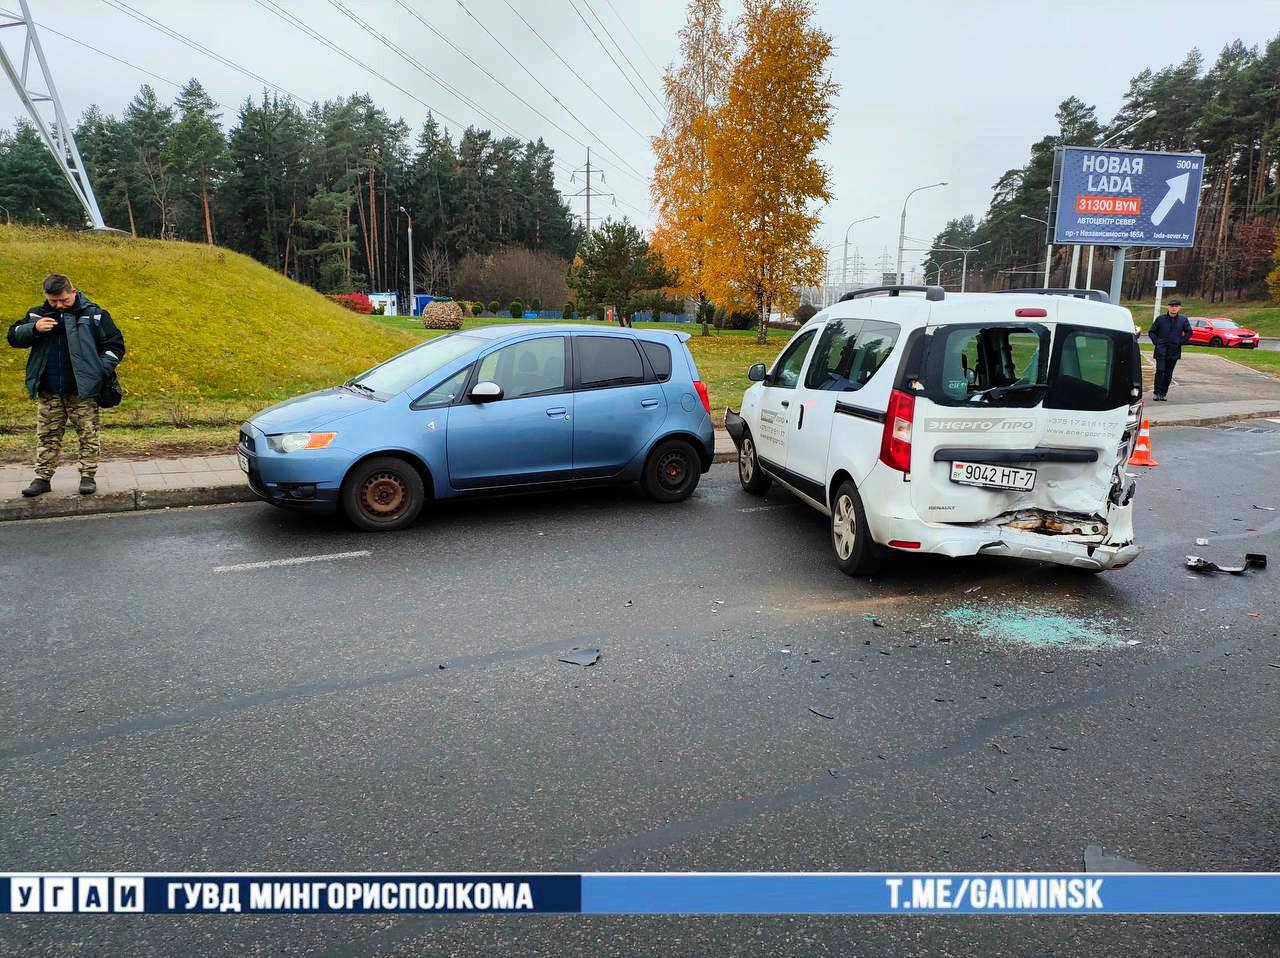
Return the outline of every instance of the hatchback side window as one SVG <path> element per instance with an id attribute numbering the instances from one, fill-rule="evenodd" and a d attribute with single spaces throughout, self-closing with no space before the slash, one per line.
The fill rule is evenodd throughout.
<path id="1" fill-rule="evenodd" d="M 566 392 L 565 369 L 565 341 L 563 337 L 544 337 L 520 342 L 499 349 L 487 355 L 481 362 L 477 377 L 478 382 L 492 381 L 503 389 L 503 399 L 514 399 L 529 396 Z"/>
<path id="2" fill-rule="evenodd" d="M 658 381 L 665 382 L 670 379 L 672 368 L 672 358 L 670 349 L 663 344 L 650 341 L 642 341 L 641 345 Z"/>
<path id="3" fill-rule="evenodd" d="M 628 337 L 594 336 L 578 336 L 575 340 L 575 350 L 579 385 L 586 388 L 629 385 L 643 382 L 645 378 L 644 366 L 635 341 Z"/>
<path id="4" fill-rule="evenodd" d="M 778 360 L 766 385 L 781 388 L 795 388 L 798 382 L 811 343 L 817 330 L 808 330 L 793 340 Z"/>
<path id="5" fill-rule="evenodd" d="M 412 405 L 413 409 L 429 408 L 449 405 L 454 401 L 465 387 L 466 380 L 472 369 L 468 366 L 427 392 L 416 400 Z"/>

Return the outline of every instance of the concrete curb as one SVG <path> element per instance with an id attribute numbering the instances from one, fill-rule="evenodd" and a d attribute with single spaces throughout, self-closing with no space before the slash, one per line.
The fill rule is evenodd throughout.
<path id="1" fill-rule="evenodd" d="M 1203 426 L 1216 425 L 1231 422 L 1263 418 L 1273 418 L 1280 417 L 1280 408 L 1273 410 L 1253 411 L 1246 413 L 1239 413 L 1172 420 L 1162 420 L 1149 413 L 1146 417 L 1152 427 L 1161 426 L 1168 428 Z"/>
<path id="2" fill-rule="evenodd" d="M 155 509 L 233 503 L 258 499 L 247 486 L 223 485 L 161 490 L 135 490 L 89 496 L 47 494 L 33 499 L 0 503 L 0 521 L 118 513 Z"/>

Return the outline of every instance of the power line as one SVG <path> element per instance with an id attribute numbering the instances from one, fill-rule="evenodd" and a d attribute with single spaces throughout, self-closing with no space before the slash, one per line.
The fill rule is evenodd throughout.
<path id="1" fill-rule="evenodd" d="M 661 109 L 663 99 L 647 82 L 641 75 L 636 67 L 628 60 L 625 52 L 603 20 L 592 6 L 590 0 L 580 0 L 586 7 L 601 28 L 607 38 L 611 42 L 626 66 L 630 67 L 632 73 L 645 89 L 653 98 Z"/>
<path id="2" fill-rule="evenodd" d="M 297 96 L 285 88 L 268 80 L 264 77 L 217 53 L 178 31 L 168 27 L 151 17 L 131 7 L 122 0 L 102 0 L 106 5 L 159 32 L 273 89 L 301 103 L 314 106 L 313 102 Z"/>
<path id="3" fill-rule="evenodd" d="M 624 79 L 659 123 L 663 122 L 662 118 L 631 80 L 608 48 L 596 33 L 594 29 L 574 3 L 573 0 L 569 0 L 569 4 L 579 18 L 591 33 L 601 48 L 608 56 Z"/>
<path id="4" fill-rule="evenodd" d="M 572 136 L 548 117 L 543 114 L 476 60 L 463 48 L 454 43 L 451 39 L 427 21 L 403 0 L 396 0 L 397 4 L 479 69 L 495 83 L 567 136 Z M 511 59 L 516 60 L 524 71 L 532 79 L 594 139 L 603 140 L 569 107 L 564 103 L 533 74 L 524 65 L 465 5 L 460 3 L 461 7 L 481 29 L 495 41 Z M 629 167 L 640 182 L 647 182 L 641 173 L 627 162 L 625 158 L 613 150 L 608 150 L 617 157 L 620 162 Z M 586 145 L 572 137 L 581 145 Z"/>
<path id="5" fill-rule="evenodd" d="M 502 0 L 506 5 L 557 59 L 566 70 L 573 76 L 626 126 L 633 132 L 648 142 L 652 137 L 648 134 L 643 133 L 634 126 L 604 97 L 590 84 L 584 79 L 578 71 L 561 56 L 558 50 L 544 38 L 528 20 L 511 4 L 510 0 Z"/>
<path id="6" fill-rule="evenodd" d="M 660 79 L 664 72 L 649 56 L 643 45 L 634 34 L 625 20 L 614 6 L 611 0 L 605 0 L 607 5 L 635 43 Z"/>

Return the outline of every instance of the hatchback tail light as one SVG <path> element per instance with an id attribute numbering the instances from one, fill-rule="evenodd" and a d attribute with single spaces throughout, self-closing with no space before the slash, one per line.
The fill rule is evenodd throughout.
<path id="1" fill-rule="evenodd" d="M 883 431 L 880 460 L 891 468 L 906 473 L 910 471 L 912 434 L 914 411 L 914 395 L 895 388 L 891 394 Z"/>
<path id="2" fill-rule="evenodd" d="M 695 380 L 693 384 L 704 408 L 709 415 L 711 412 L 711 406 L 708 387 L 704 381 L 699 380 Z"/>

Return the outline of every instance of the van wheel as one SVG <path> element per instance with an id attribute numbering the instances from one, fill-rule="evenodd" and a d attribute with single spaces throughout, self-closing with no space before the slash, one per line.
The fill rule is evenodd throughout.
<path id="1" fill-rule="evenodd" d="M 648 496 L 658 502 L 667 503 L 679 502 L 689 497 L 697 487 L 701 474 L 701 460 L 691 444 L 681 439 L 672 439 L 660 443 L 652 452 L 645 464 L 641 481 L 642 487 Z"/>
<path id="2" fill-rule="evenodd" d="M 416 519 L 424 505 L 425 493 L 423 481 L 417 470 L 409 462 L 396 457 L 384 456 L 367 460 L 356 466 L 345 479 L 341 495 L 341 500 L 345 514 L 358 527 L 367 531 L 392 531 L 406 527 Z"/>
<path id="3" fill-rule="evenodd" d="M 772 485 L 772 479 L 764 472 L 759 463 L 751 432 L 745 431 L 738 457 L 738 470 L 741 487 L 748 493 L 754 495 L 764 495 Z"/>
<path id="4" fill-rule="evenodd" d="M 871 538 L 863 506 L 855 484 L 849 479 L 841 483 L 832 499 L 831 520 L 832 543 L 838 565 L 842 571 L 851 576 L 870 576 L 879 571 L 882 558 L 881 550 Z"/>
<path id="5" fill-rule="evenodd" d="M 1222 338 L 1216 336 L 1211 339 L 1210 345 L 1213 347 L 1219 347 L 1219 348 L 1223 346 L 1223 342 Z"/>

